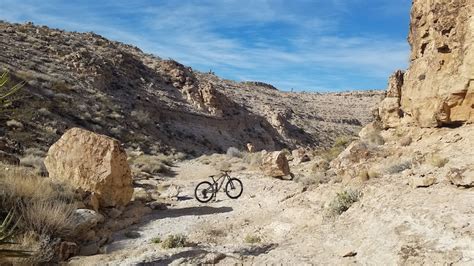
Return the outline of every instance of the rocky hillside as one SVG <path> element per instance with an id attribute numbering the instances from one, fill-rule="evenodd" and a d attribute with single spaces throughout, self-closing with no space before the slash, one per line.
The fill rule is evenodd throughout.
<path id="1" fill-rule="evenodd" d="M 258 82 L 244 82 L 240 83 L 222 79 L 212 74 L 201 73 L 172 60 L 166 60 L 144 53 L 135 47 L 111 41 L 92 33 L 76 33 L 36 26 L 32 24 L 14 24 L 0 22 L 0 69 L 9 70 L 13 83 L 23 80 L 27 82 L 20 98 L 11 109 L 4 111 L 0 118 L 3 151 L 22 153 L 26 148 L 35 147 L 45 150 L 68 129 L 76 126 L 114 137 L 129 147 L 141 149 L 148 153 L 179 151 L 196 155 L 212 152 L 222 152 L 232 145 L 241 149 L 250 141 L 258 149 L 276 149 L 300 146 L 329 146 L 339 135 L 355 135 L 362 126 L 372 120 L 370 111 L 381 98 L 382 93 L 376 91 L 322 94 L 281 92 L 270 85 Z"/>

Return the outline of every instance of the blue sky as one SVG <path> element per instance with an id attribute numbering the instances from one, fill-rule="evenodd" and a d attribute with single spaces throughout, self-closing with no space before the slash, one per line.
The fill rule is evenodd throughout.
<path id="1" fill-rule="evenodd" d="M 134 45 L 149 53 L 165 58 L 171 58 L 200 71 L 212 70 L 221 77 L 234 80 L 256 80 L 270 83 L 283 90 L 314 91 L 336 91 L 352 89 L 385 89 L 388 75 L 397 69 L 407 68 L 409 47 L 406 41 L 408 31 L 411 0 L 216 0 L 133 0 L 86 0 L 66 1 L 0 0 L 1 12 L 0 19 L 12 22 L 32 21 L 36 24 L 80 32 L 92 31 L 111 39 Z"/>

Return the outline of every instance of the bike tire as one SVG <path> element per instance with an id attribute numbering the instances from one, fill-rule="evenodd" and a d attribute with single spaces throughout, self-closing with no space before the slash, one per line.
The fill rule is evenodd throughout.
<path id="1" fill-rule="evenodd" d="M 210 201 L 214 196 L 215 192 L 214 189 L 214 185 L 207 181 L 203 181 L 198 184 L 195 189 L 195 197 L 198 201 L 202 203 L 206 203 Z M 205 192 L 202 191 L 207 191 L 207 193 Z M 209 193 L 208 195 L 205 194 Z"/>
<path id="2" fill-rule="evenodd" d="M 243 191 L 243 186 L 242 181 L 236 178 L 230 178 L 225 187 L 225 191 L 228 197 L 232 199 L 236 199 L 238 198 L 242 195 Z M 233 196 L 234 195 L 229 194 L 229 189 L 233 189 L 232 190 L 236 189 L 240 189 L 240 190 L 238 194 Z"/>

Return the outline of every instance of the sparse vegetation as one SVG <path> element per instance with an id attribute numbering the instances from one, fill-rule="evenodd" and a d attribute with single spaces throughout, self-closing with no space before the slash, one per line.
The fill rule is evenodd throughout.
<path id="1" fill-rule="evenodd" d="M 229 147 L 226 152 L 227 156 L 232 157 L 241 158 L 243 157 L 243 153 L 238 149 L 234 147 Z"/>
<path id="2" fill-rule="evenodd" d="M 449 161 L 449 159 L 448 158 L 444 158 L 439 155 L 439 154 L 434 153 L 429 156 L 428 155 L 427 161 L 433 166 L 440 168 L 444 167 Z"/>
<path id="3" fill-rule="evenodd" d="M 156 156 L 150 155 L 140 155 L 131 159 L 132 170 L 135 172 L 145 172 L 151 174 L 166 174 L 171 171 L 170 167 L 173 166 L 173 160 L 171 156 L 161 155 Z"/>
<path id="4" fill-rule="evenodd" d="M 162 241 L 160 237 L 155 237 L 151 239 L 151 243 L 156 244 L 160 244 Z"/>
<path id="5" fill-rule="evenodd" d="M 332 161 L 333 159 L 337 158 L 340 153 L 350 144 L 351 140 L 352 139 L 346 136 L 341 136 L 337 138 L 336 139 L 332 147 L 329 149 L 316 152 L 316 156 L 317 155 L 328 161 Z"/>
<path id="6" fill-rule="evenodd" d="M 167 249 L 177 248 L 184 247 L 187 245 L 187 240 L 186 236 L 179 234 L 175 235 L 170 235 L 165 239 L 163 240 L 161 244 L 162 248 Z"/>
<path id="7" fill-rule="evenodd" d="M 257 244 L 262 242 L 262 241 L 261 237 L 260 237 L 256 235 L 250 235 L 250 234 L 245 236 L 244 241 L 249 244 Z"/>
<path id="8" fill-rule="evenodd" d="M 385 172 L 389 174 L 394 174 L 399 173 L 412 167 L 412 163 L 410 160 L 406 160 L 408 161 L 397 162 L 388 166 Z"/>
<path id="9" fill-rule="evenodd" d="M 337 193 L 336 197 L 330 202 L 328 207 L 329 207 L 328 211 L 330 216 L 336 216 L 341 214 L 346 211 L 350 208 L 352 204 L 358 201 L 362 195 L 361 191 L 349 189 L 342 192 Z"/>
<path id="10" fill-rule="evenodd" d="M 131 116 L 137 121 L 141 124 L 143 125 L 148 123 L 149 121 L 150 123 L 149 113 L 143 110 L 135 110 L 131 112 Z"/>
<path id="11" fill-rule="evenodd" d="M 243 162 L 247 164 L 254 169 L 259 167 L 261 165 L 263 157 L 261 152 L 256 152 L 254 153 L 245 153 L 242 159 L 243 159 Z"/>

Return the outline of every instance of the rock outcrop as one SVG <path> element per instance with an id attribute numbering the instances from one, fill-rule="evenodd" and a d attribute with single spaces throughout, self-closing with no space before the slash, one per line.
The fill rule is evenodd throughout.
<path id="1" fill-rule="evenodd" d="M 118 206 L 126 205 L 130 200 L 133 193 L 131 172 L 127 160 L 127 156 L 125 152 L 121 147 L 119 142 L 115 139 L 78 128 L 73 128 L 68 131 L 53 145 L 49 149 L 48 154 L 45 160 L 45 164 L 51 178 L 61 180 L 85 191 L 93 193 L 97 198 L 101 207 Z"/>
<path id="2" fill-rule="evenodd" d="M 390 79 L 387 97 L 382 103 L 379 110 L 382 121 L 385 128 L 397 126 L 401 123 L 425 127 L 452 126 L 474 122 L 474 16 L 474 2 L 467 0 L 454 1 L 450 0 L 429 1 L 423 0 L 415 0 L 412 7 L 409 40 L 411 47 L 411 65 L 404 75 L 398 72 Z"/>

